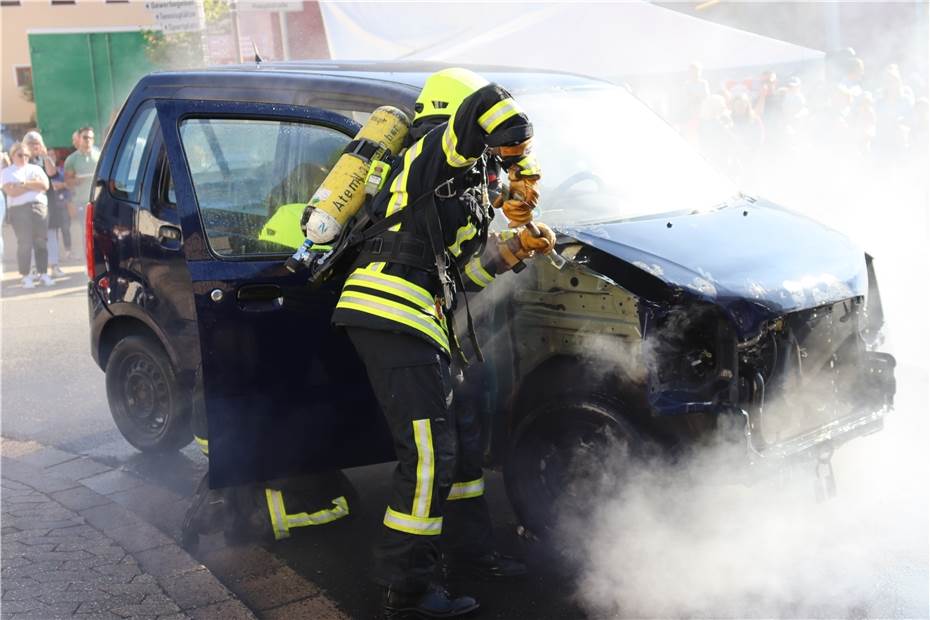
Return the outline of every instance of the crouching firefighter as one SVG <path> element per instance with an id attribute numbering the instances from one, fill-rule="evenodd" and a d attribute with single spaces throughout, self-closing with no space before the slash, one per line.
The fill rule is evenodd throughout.
<path id="1" fill-rule="evenodd" d="M 539 171 L 527 151 L 533 130 L 528 117 L 505 90 L 464 69 L 450 69 L 429 76 L 418 99 L 405 153 L 369 206 L 374 221 L 347 278 L 333 316 L 333 324 L 344 327 L 366 367 L 369 379 L 391 430 L 398 462 L 393 477 L 393 490 L 374 555 L 373 577 L 384 589 L 383 607 L 386 617 L 456 617 L 477 609 L 479 603 L 470 596 L 453 597 L 436 581 L 440 534 L 452 566 L 489 576 L 514 576 L 526 572 L 524 564 L 495 552 L 484 493 L 478 423 L 473 408 L 455 406 L 452 363 L 460 354 L 452 319 L 456 291 L 481 291 L 500 273 L 522 268 L 524 258 L 553 250 L 555 236 L 543 223 L 532 233 L 524 228 L 500 235 L 488 233 L 492 211 L 489 180 L 497 181 L 502 165 L 510 167 L 511 198 L 496 201 L 514 225 L 530 223 Z M 469 316 L 469 335 L 480 358 Z M 444 514 L 454 517 L 444 528 Z"/>
<path id="2" fill-rule="evenodd" d="M 184 520 L 182 531 L 183 544 L 189 548 L 196 546 L 200 535 L 223 533 L 229 543 L 256 541 L 268 542 L 288 538 L 299 528 L 328 524 L 348 516 L 357 497 L 349 480 L 339 470 L 283 479 L 210 490 L 207 472 L 202 478 Z M 203 453 L 209 457 L 209 445 L 205 407 L 195 397 L 192 424 L 195 440 Z"/>

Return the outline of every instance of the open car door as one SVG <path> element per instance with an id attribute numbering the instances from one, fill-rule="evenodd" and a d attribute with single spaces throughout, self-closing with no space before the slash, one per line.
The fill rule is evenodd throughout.
<path id="1" fill-rule="evenodd" d="M 202 359 L 201 381 L 208 422 L 211 487 L 217 487 L 393 460 L 390 436 L 368 383 L 367 375 L 346 335 L 330 327 L 330 319 L 343 282 L 336 277 L 314 291 L 308 287 L 306 274 L 292 274 L 283 267 L 301 234 L 270 235 L 266 225 L 283 207 L 298 214 L 360 126 L 341 115 L 311 107 L 249 103 L 161 100 L 155 104 L 165 140 L 183 236 L 183 251 L 191 275 Z"/>

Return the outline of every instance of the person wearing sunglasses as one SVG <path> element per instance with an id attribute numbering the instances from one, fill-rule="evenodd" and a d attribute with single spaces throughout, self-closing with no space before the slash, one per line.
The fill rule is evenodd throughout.
<path id="1" fill-rule="evenodd" d="M 66 185 L 73 193 L 73 198 L 77 212 L 91 199 L 92 182 L 101 151 L 94 146 L 95 140 L 94 129 L 88 125 L 78 130 L 77 150 L 67 157 L 64 164 L 64 172 Z"/>
<path id="2" fill-rule="evenodd" d="M 36 269 L 41 283 L 49 287 L 55 283 L 47 274 L 48 264 L 47 233 L 48 213 L 46 193 L 49 187 L 49 180 L 42 168 L 29 162 L 31 154 L 28 147 L 22 143 L 18 142 L 13 144 L 10 151 L 12 165 L 3 169 L 0 175 L 0 182 L 8 200 L 9 218 L 13 226 L 17 242 L 17 261 L 19 272 L 23 277 L 22 282 L 23 288 L 35 288 L 36 282 L 30 272 L 33 251 L 35 255 Z"/>

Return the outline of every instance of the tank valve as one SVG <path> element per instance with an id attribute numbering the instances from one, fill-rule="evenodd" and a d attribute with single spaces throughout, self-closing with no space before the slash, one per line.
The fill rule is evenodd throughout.
<path id="1" fill-rule="evenodd" d="M 310 268 L 327 254 L 333 250 L 333 245 L 315 244 L 309 239 L 305 239 L 302 245 L 285 261 L 285 268 L 292 273 L 296 273 Z"/>

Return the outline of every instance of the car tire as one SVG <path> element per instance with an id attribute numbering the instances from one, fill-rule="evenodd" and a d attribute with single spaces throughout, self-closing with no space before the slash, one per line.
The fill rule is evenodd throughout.
<path id="1" fill-rule="evenodd" d="M 184 394 L 177 381 L 175 369 L 160 343 L 150 337 L 139 335 L 130 335 L 117 342 L 109 357 L 105 368 L 108 403 L 116 426 L 129 443 L 143 452 L 163 452 L 176 451 L 193 441 L 191 425 L 192 402 L 188 394 Z"/>
<path id="2" fill-rule="evenodd" d="M 576 516 L 594 505 L 604 494 L 616 490 L 622 475 L 648 452 L 652 444 L 624 417 L 624 402 L 606 397 L 573 395 L 553 400 L 522 420 L 512 435 L 503 472 L 508 496 L 521 524 L 533 535 L 544 538 L 551 536 L 558 526 L 560 510 L 566 510 Z"/>

